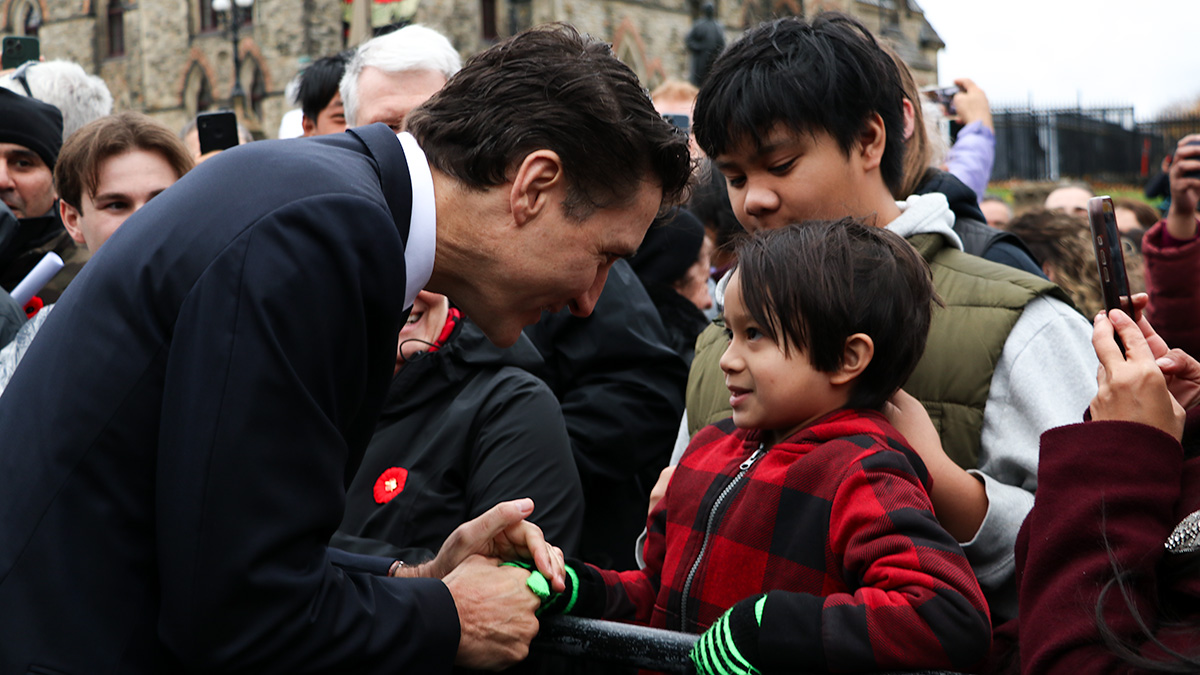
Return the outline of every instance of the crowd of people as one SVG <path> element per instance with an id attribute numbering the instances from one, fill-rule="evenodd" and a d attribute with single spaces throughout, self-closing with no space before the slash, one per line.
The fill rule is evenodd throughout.
<path id="1" fill-rule="evenodd" d="M 196 120 L 177 132 L 138 112 L 114 112 L 105 84 L 70 62 L 32 62 L 0 75 L 0 672 L 442 672 L 509 667 L 526 660 L 541 618 L 562 614 L 631 622 L 700 635 L 689 657 L 701 675 L 930 669 L 988 673 L 1195 672 L 1200 666 L 1200 362 L 1200 144 L 1187 135 L 1164 166 L 1165 216 L 1137 199 L 1115 202 L 1132 294 L 1126 309 L 1105 310 L 1086 219 L 1091 187 L 1065 184 L 1025 213 L 987 191 L 997 141 L 985 92 L 961 78 L 951 101 L 929 99 L 900 57 L 851 16 L 782 17 L 752 28 L 712 61 L 700 86 L 671 79 L 649 93 L 606 44 L 559 24 L 522 32 L 464 61 L 445 35 L 414 24 L 313 62 L 292 83 L 294 133 L 203 154 Z M 20 296 L 49 260 L 58 269 Z M 952 143 L 942 133 L 948 116 L 960 127 Z M 624 672 L 586 663 L 577 672 Z"/>

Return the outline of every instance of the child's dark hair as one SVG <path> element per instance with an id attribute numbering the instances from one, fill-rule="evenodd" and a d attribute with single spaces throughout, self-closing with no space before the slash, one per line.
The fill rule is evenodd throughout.
<path id="1" fill-rule="evenodd" d="M 933 286 L 930 269 L 917 251 L 900 236 L 881 228 L 871 227 L 849 217 L 836 221 L 811 221 L 743 238 L 738 247 L 738 269 L 742 297 L 747 311 L 764 333 L 788 353 L 793 348 L 804 351 L 815 369 L 829 373 L 841 367 L 846 338 L 858 332 L 870 336 L 874 343 L 874 358 L 856 380 L 847 407 L 877 409 L 908 379 L 924 352 L 934 302 L 940 303 Z"/>
<path id="2" fill-rule="evenodd" d="M 694 108 L 693 127 L 697 142 L 709 157 L 715 157 L 748 140 L 758 145 L 776 124 L 784 124 L 798 133 L 828 132 L 847 155 L 858 141 L 865 123 L 878 112 L 886 130 L 886 143 L 880 169 L 884 182 L 895 195 L 904 177 L 904 88 L 896 64 L 863 24 L 846 15 L 834 12 L 819 14 L 811 23 L 792 16 L 759 25 L 730 47 L 716 60 L 700 91 Z"/>
<path id="3" fill-rule="evenodd" d="M 321 111 L 326 108 L 338 92 L 339 83 L 354 51 L 347 50 L 318 59 L 306 68 L 301 75 L 296 95 L 297 100 L 303 110 L 303 115 L 315 123 Z"/>

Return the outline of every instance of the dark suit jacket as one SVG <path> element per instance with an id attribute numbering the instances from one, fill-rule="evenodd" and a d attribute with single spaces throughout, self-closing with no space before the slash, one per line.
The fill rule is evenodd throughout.
<path id="1" fill-rule="evenodd" d="M 174 672 L 185 668 L 254 672 L 448 672 L 460 636 L 453 600 L 440 580 L 393 580 L 343 565 L 325 546 L 341 520 L 346 488 L 371 434 L 392 370 L 406 284 L 404 254 L 412 196 L 403 150 L 386 127 L 379 125 L 330 138 L 254 143 L 209 160 L 128 220 L 91 261 L 61 299 L 0 400 L 0 672 Z"/>

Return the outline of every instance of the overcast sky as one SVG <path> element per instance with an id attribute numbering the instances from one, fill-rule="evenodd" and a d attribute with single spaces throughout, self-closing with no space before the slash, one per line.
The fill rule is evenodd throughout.
<path id="1" fill-rule="evenodd" d="M 1073 104 L 1080 98 L 1084 104 L 1132 104 L 1139 119 L 1151 117 L 1168 105 L 1200 99 L 1200 0 L 918 0 L 927 18 L 948 46 L 939 54 L 939 79 L 949 85 L 955 77 L 971 77 L 985 90 L 993 104 L 1024 103 L 1032 97 L 1035 104 Z"/>

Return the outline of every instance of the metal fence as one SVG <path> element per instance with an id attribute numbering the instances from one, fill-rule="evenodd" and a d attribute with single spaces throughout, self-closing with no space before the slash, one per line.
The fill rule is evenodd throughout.
<path id="1" fill-rule="evenodd" d="M 991 178 L 995 181 L 1012 179 L 1038 181 L 1055 181 L 1071 179 L 1105 182 L 1141 183 L 1158 171 L 1164 155 L 1172 153 L 1179 139 L 1190 133 L 1200 133 L 1200 115 L 1171 117 L 1148 122 L 1137 122 L 1131 106 L 1052 108 L 1006 106 L 993 109 L 996 137 L 996 159 Z"/>

